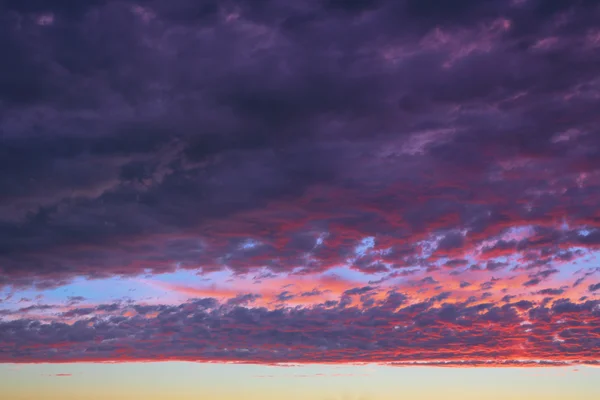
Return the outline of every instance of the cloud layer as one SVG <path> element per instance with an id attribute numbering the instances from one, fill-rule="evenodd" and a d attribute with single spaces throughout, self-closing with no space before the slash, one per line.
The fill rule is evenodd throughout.
<path id="1" fill-rule="evenodd" d="M 433 300 L 408 305 L 398 293 L 389 293 L 385 298 L 366 308 L 339 302 L 306 308 L 279 308 L 275 310 L 219 303 L 213 298 L 196 299 L 177 306 L 104 305 L 87 309 L 75 309 L 62 315 L 76 320 L 46 323 L 22 319 L 0 323 L 1 362 L 144 361 L 176 360 L 266 363 L 329 363 L 352 362 L 423 363 L 471 366 L 494 365 L 560 365 L 566 363 L 597 364 L 599 355 L 593 351 L 600 345 L 600 300 L 576 304 L 564 298 L 544 307 L 521 303 L 495 304 L 437 304 Z"/>
<path id="2" fill-rule="evenodd" d="M 154 309 L 159 315 L 104 315 L 97 305 L 65 305 L 65 310 L 0 308 L 2 354 L 8 360 L 39 361 L 179 358 L 267 362 L 346 361 L 486 363 L 490 360 L 598 360 L 600 280 L 595 257 L 600 245 L 600 74 L 599 4 L 590 0 L 454 1 L 446 5 L 424 0 L 290 1 L 95 0 L 82 2 L 14 0 L 0 5 L 0 93 L 0 288 L 11 291 L 56 289 L 78 278 L 150 277 L 186 269 L 204 275 L 219 271 L 233 275 L 235 282 L 208 287 L 172 285 L 165 289 L 197 298 L 213 298 L 205 308 L 201 300 Z M 352 280 L 332 278 L 331 269 L 351 270 Z M 239 282 L 252 279 L 252 289 Z M 131 307 L 159 307 L 140 303 Z"/>

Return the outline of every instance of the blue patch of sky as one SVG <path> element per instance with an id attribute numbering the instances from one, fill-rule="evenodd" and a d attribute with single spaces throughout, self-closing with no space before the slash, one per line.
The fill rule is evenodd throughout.
<path id="1" fill-rule="evenodd" d="M 240 244 L 240 248 L 245 250 L 254 248 L 261 244 L 260 243 L 260 242 L 253 239 L 247 239 Z"/>
<path id="2" fill-rule="evenodd" d="M 143 279 L 135 278 L 128 278 L 114 277 L 106 279 L 95 279 L 77 278 L 65 285 L 56 288 L 44 289 L 29 288 L 25 289 L 15 289 L 8 287 L 0 288 L 0 309 L 13 310 L 28 305 L 37 303 L 48 304 L 66 304 L 70 297 L 81 296 L 85 298 L 84 303 L 94 304 L 111 302 L 123 299 L 143 300 L 156 297 L 157 289 L 145 283 Z M 188 285 L 223 282 L 231 276 L 231 271 L 220 271 L 198 276 L 197 271 L 185 270 L 179 270 L 175 272 L 148 277 L 154 281 L 173 284 Z M 19 303 L 21 298 L 26 298 L 32 301 L 24 303 Z"/>
<path id="3" fill-rule="evenodd" d="M 367 283 L 368 281 L 372 280 L 377 277 L 384 274 L 367 275 L 358 271 L 349 268 L 349 267 L 344 266 L 342 267 L 338 267 L 330 269 L 324 274 L 327 276 L 335 275 L 341 278 L 350 280 L 354 281 Z"/>
<path id="4" fill-rule="evenodd" d="M 315 244 L 315 247 L 322 245 L 326 239 L 328 235 L 328 233 L 326 232 L 322 233 L 317 237 Z"/>
<path id="5" fill-rule="evenodd" d="M 568 279 L 570 278 L 575 279 L 574 272 L 581 270 L 584 272 L 590 271 L 600 266 L 600 252 L 596 251 L 591 251 L 591 252 L 584 248 L 570 248 L 571 251 L 581 250 L 587 253 L 584 257 L 577 258 L 570 262 L 565 263 L 556 268 L 560 271 L 556 274 L 556 278 L 563 279 Z M 581 277 L 578 274 L 577 277 Z"/>
<path id="6" fill-rule="evenodd" d="M 82 296 L 86 298 L 86 302 L 93 303 L 100 303 L 114 301 L 129 297 L 135 299 L 145 298 L 153 295 L 154 291 L 137 279 L 131 278 L 119 278 L 116 277 L 107 279 L 90 280 L 82 278 L 75 279 L 72 283 L 55 289 L 47 290 L 42 293 L 47 301 L 54 302 L 66 302 L 72 296 Z"/>
<path id="7" fill-rule="evenodd" d="M 373 237 L 366 237 L 361 240 L 360 244 L 355 247 L 355 255 L 359 257 L 364 256 L 368 251 L 369 250 L 373 248 L 375 244 L 375 238 Z"/>
<path id="8" fill-rule="evenodd" d="M 221 282 L 227 279 L 231 276 L 230 272 L 226 270 L 199 275 L 198 275 L 196 270 L 179 270 L 172 273 L 162 274 L 151 277 L 152 280 L 166 283 L 187 285 L 200 284 L 208 282 Z"/>

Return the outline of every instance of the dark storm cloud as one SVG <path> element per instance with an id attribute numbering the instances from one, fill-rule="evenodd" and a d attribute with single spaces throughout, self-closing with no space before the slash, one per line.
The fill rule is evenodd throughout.
<path id="1" fill-rule="evenodd" d="M 56 1 L 5 1 L 1 5 L 0 44 L 5 62 L 0 63 L 0 286 L 51 288 L 77 277 L 97 278 L 169 272 L 179 268 L 213 271 L 228 268 L 239 275 L 265 266 L 273 274 L 292 271 L 308 276 L 344 264 L 363 274 L 409 274 L 423 269 L 433 274 L 442 265 L 460 274 L 476 255 L 480 274 L 504 273 L 513 265 L 502 257 L 519 258 L 523 286 L 534 286 L 553 278 L 556 270 L 600 245 L 600 174 L 597 109 L 600 105 L 598 7 L 595 1 L 460 1 L 442 5 L 431 1 L 257 1 L 123 0 L 76 2 Z M 418 277 L 416 287 L 437 284 L 442 278 Z M 231 304 L 251 304 L 254 298 L 240 297 Z M 366 237 L 374 238 L 371 247 L 358 251 Z M 513 228 L 528 228 L 527 238 L 513 233 Z M 282 292 L 279 300 L 292 300 L 291 294 Z"/>

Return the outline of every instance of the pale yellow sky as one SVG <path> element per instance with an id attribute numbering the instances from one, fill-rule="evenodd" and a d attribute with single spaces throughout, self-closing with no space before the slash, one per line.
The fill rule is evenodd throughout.
<path id="1" fill-rule="evenodd" d="M 214 399 L 219 400 L 305 400 L 309 399 L 324 400 L 520 400 L 597 400 L 600 396 L 600 369 L 585 367 L 555 368 L 455 369 L 419 367 L 411 368 L 400 368 L 376 366 L 325 366 L 279 367 L 178 363 L 129 364 L 0 365 L 3 399 L 12 400 L 161 400 L 165 399 L 184 400 Z M 72 374 L 66 377 L 55 376 L 58 374 Z"/>

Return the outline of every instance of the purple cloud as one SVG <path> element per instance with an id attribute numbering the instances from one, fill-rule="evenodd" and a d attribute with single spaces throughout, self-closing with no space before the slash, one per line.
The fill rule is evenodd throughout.
<path id="1" fill-rule="evenodd" d="M 249 362 L 357 361 L 483 363 L 495 357 L 508 363 L 520 356 L 556 363 L 596 359 L 598 285 L 590 278 L 600 244 L 600 116 L 600 54 L 596 35 L 600 9 L 596 1 L 456 1 L 446 4 L 429 0 L 291 1 L 94 0 L 77 2 L 9 0 L 0 9 L 0 133 L 0 288 L 8 293 L 0 308 L 0 353 L 17 361 L 139 359 L 231 360 Z M 14 306 L 13 291 L 54 289 L 80 279 L 147 278 L 184 269 L 205 277 L 216 271 L 223 281 L 214 288 L 168 285 L 164 288 L 180 295 L 211 297 L 210 301 L 154 306 L 133 300 L 126 312 L 122 303 L 92 305 L 87 294 L 70 296 L 63 305 L 37 303 L 29 298 Z M 341 269 L 344 279 L 325 278 Z M 244 286 L 247 277 L 255 288 Z"/>

